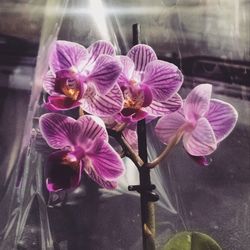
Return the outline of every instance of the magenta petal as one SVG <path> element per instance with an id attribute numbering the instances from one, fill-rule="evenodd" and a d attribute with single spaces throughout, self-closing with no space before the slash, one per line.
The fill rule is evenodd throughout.
<path id="1" fill-rule="evenodd" d="M 39 120 L 39 125 L 42 135 L 50 147 L 57 149 L 61 149 L 68 146 L 75 146 L 77 141 L 77 138 L 81 130 L 81 126 L 72 118 L 59 114 L 52 113 L 48 113 L 43 115 L 42 115 Z"/>
<path id="2" fill-rule="evenodd" d="M 115 84 L 111 90 L 105 95 L 94 94 L 92 95 L 87 96 L 87 94 L 81 101 L 81 108 L 87 112 L 94 115 L 106 117 L 112 115 L 116 114 L 121 111 L 123 104 L 123 95 L 118 85 L 119 84 Z"/>
<path id="3" fill-rule="evenodd" d="M 135 65 L 135 70 L 138 71 L 144 71 L 146 66 L 148 63 L 157 59 L 157 57 L 154 51 L 150 46 L 143 44 L 138 44 L 140 45 L 135 45 L 135 46 L 131 48 L 127 54 L 128 57 L 131 58 Z"/>
<path id="4" fill-rule="evenodd" d="M 45 168 L 46 182 L 47 188 L 50 192 L 54 191 L 54 192 L 71 188 L 74 188 L 78 186 L 80 182 L 82 169 L 82 164 L 79 160 L 79 162 L 72 162 L 68 164 L 66 164 L 64 158 L 69 152 L 70 151 L 58 151 L 56 152 L 51 154 L 48 159 L 47 164 Z"/>
<path id="5" fill-rule="evenodd" d="M 57 41 L 54 46 L 50 57 L 49 64 L 50 68 L 54 73 L 61 70 L 68 69 L 76 70 L 80 71 L 86 63 L 86 60 L 88 56 L 88 51 L 84 47 L 79 44 L 73 42 L 63 41 Z"/>
<path id="6" fill-rule="evenodd" d="M 56 95 L 54 94 L 58 95 L 59 93 L 55 90 L 56 76 L 51 72 L 53 71 L 48 71 L 45 77 L 44 76 L 43 86 L 44 90 L 50 95 Z"/>
<path id="7" fill-rule="evenodd" d="M 238 114 L 234 107 L 228 103 L 215 99 L 211 99 L 210 104 L 209 110 L 205 116 L 208 120 L 214 131 L 217 141 L 218 142 L 222 141 L 225 138 L 229 135 L 235 126 L 238 118 Z"/>
<path id="8" fill-rule="evenodd" d="M 159 119 L 156 125 L 155 130 L 156 134 L 160 140 L 164 143 L 168 144 L 171 138 L 176 135 L 176 134 L 179 128 L 185 124 L 185 119 L 183 114 L 184 113 L 180 111 L 182 110 L 175 112 L 165 116 Z"/>
<path id="9" fill-rule="evenodd" d="M 191 131 L 186 132 L 183 136 L 183 143 L 185 148 L 189 154 L 196 156 L 205 156 L 210 154 L 215 151 L 216 147 L 217 149 L 217 144 L 215 136 L 213 130 L 211 126 L 206 118 L 202 117 L 197 122 L 195 128 Z"/>
<path id="10" fill-rule="evenodd" d="M 143 102 L 142 107 L 146 107 L 150 105 L 152 103 L 153 99 L 152 92 L 150 88 L 146 85 L 142 85 L 141 88 L 141 89 L 143 92 L 144 101 Z"/>
<path id="11" fill-rule="evenodd" d="M 104 95 L 108 93 L 114 85 L 121 71 L 121 66 L 118 60 L 108 55 L 102 55 L 100 56 L 99 56 L 92 71 L 88 77 L 89 81 L 94 83 L 97 90 L 99 94 Z"/>
<path id="12" fill-rule="evenodd" d="M 122 70 L 117 81 L 120 86 L 124 86 L 128 85 L 132 77 L 134 70 L 134 64 L 132 60 L 129 57 L 125 56 L 119 56 L 117 57 L 120 62 L 122 66 Z"/>
<path id="13" fill-rule="evenodd" d="M 159 101 L 164 101 L 174 95 L 180 88 L 183 82 L 183 76 L 181 72 L 178 68 L 178 67 L 173 64 L 159 60 L 154 60 L 156 61 L 151 62 L 147 65 L 142 83 L 144 85 L 146 85 L 150 87 L 153 95 L 154 100 Z"/>
<path id="14" fill-rule="evenodd" d="M 122 133 L 126 140 L 133 149 L 134 150 L 137 152 L 138 152 L 138 142 L 137 133 L 136 129 L 133 129 L 125 128 Z"/>
<path id="15" fill-rule="evenodd" d="M 208 84 L 200 84 L 191 91 L 188 95 L 183 105 L 184 111 L 186 118 L 192 121 L 195 121 L 201 117 L 205 115 L 209 108 L 211 95 L 212 91 L 212 85 Z"/>
<path id="16" fill-rule="evenodd" d="M 100 176 L 95 171 L 92 167 L 87 167 L 89 168 L 84 168 L 84 170 L 89 177 L 95 182 L 102 187 L 110 190 L 115 189 L 117 186 L 117 182 L 115 181 L 109 181 L 104 179 Z"/>
<path id="17" fill-rule="evenodd" d="M 108 135 L 106 130 L 105 125 L 101 118 L 95 116 L 87 115 L 83 115 L 85 116 L 81 116 L 77 121 L 81 126 L 80 137 L 79 135 L 79 140 L 81 143 L 84 142 L 89 139 L 93 140 L 97 138 L 101 139 L 105 141 L 108 141 Z"/>
<path id="18" fill-rule="evenodd" d="M 208 158 L 208 156 L 195 156 L 191 155 L 188 153 L 187 153 L 191 159 L 195 161 L 195 162 L 201 166 L 206 167 L 207 167 L 211 164 L 212 160 L 212 158 Z"/>
<path id="19" fill-rule="evenodd" d="M 111 147 L 111 145 L 104 141 L 100 139 L 96 139 L 98 140 L 95 140 L 95 145 L 89 150 L 91 151 L 86 152 L 87 155 L 91 160 L 93 168 L 97 174 L 99 176 L 103 179 L 111 181 L 115 180 L 123 174 L 124 170 L 124 165 L 120 157 L 116 151 Z"/>
<path id="20" fill-rule="evenodd" d="M 177 94 L 176 94 L 164 102 L 160 102 L 154 101 L 147 107 L 144 109 L 152 116 L 162 116 L 173 113 L 181 108 L 183 103 L 182 98 Z"/>
<path id="21" fill-rule="evenodd" d="M 67 110 L 72 109 L 76 107 L 79 107 L 81 103 L 77 101 L 75 101 L 68 97 L 61 95 L 57 95 L 59 96 L 49 96 L 48 99 L 48 103 L 45 104 L 45 108 L 52 111 L 55 110 Z"/>
<path id="22" fill-rule="evenodd" d="M 88 63 L 93 63 L 100 55 L 104 54 L 114 56 L 115 54 L 115 50 L 113 46 L 110 42 L 101 40 L 99 41 L 97 41 L 91 45 L 88 49 L 89 55 L 90 55 Z"/>

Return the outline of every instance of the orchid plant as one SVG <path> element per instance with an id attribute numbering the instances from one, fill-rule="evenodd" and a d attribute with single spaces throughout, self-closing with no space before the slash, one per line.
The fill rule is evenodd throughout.
<path id="1" fill-rule="evenodd" d="M 44 78 L 43 87 L 49 96 L 44 106 L 49 112 L 40 117 L 40 131 L 47 143 L 54 151 L 48 158 L 45 168 L 46 180 L 46 185 L 49 192 L 57 192 L 61 190 L 76 188 L 80 183 L 81 177 L 84 172 L 100 186 L 109 189 L 117 188 L 118 178 L 127 170 L 121 158 L 125 156 L 129 156 L 138 168 L 155 168 L 161 161 L 179 141 L 182 137 L 184 147 L 188 154 L 194 157 L 204 158 L 215 151 L 219 143 L 227 137 L 233 129 L 237 120 L 237 112 L 233 106 L 228 103 L 215 99 L 211 99 L 212 85 L 208 84 L 201 84 L 194 88 L 183 101 L 178 93 L 184 79 L 181 71 L 173 64 L 158 59 L 153 49 L 149 45 L 140 44 L 131 48 L 126 56 L 120 55 L 115 55 L 115 49 L 111 43 L 104 41 L 98 41 L 94 43 L 87 49 L 79 44 L 66 41 L 57 41 L 52 49 L 49 61 L 49 70 Z M 154 120 L 158 120 L 154 131 L 158 137 L 167 146 L 160 155 L 150 163 L 145 163 L 137 153 L 137 139 L 136 124 L 143 119 L 148 123 Z M 79 107 L 81 111 L 77 120 L 59 113 L 64 110 L 74 109 Z M 109 136 L 114 136 L 123 149 L 123 154 L 116 152 L 109 143 Z"/>

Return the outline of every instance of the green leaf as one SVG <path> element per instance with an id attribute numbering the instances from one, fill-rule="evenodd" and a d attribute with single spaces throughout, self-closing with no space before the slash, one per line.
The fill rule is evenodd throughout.
<path id="1" fill-rule="evenodd" d="M 167 242 L 163 248 L 163 250 L 222 250 L 222 249 L 215 240 L 214 240 L 209 236 L 205 234 L 197 232 L 182 232 L 175 235 Z"/>

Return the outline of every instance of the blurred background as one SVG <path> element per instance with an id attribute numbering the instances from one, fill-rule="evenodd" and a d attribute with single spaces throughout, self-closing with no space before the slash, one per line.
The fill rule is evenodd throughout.
<path id="1" fill-rule="evenodd" d="M 153 1 L 145 0 L 76 0 L 72 1 L 54 0 L 0 0 L 0 157 L 0 250 L 24 249 L 113 250 L 141 249 L 139 197 L 135 194 L 128 193 L 126 187 L 138 181 L 136 172 L 128 160 L 128 170 L 116 192 L 108 192 L 99 189 L 93 184 L 84 179 L 81 187 L 71 194 L 63 193 L 56 197 L 49 197 L 44 187 L 42 169 L 45 159 L 44 153 L 39 153 L 34 146 L 37 142 L 37 117 L 45 111 L 41 109 L 42 97 L 42 79 L 48 67 L 47 59 L 51 44 L 56 38 L 77 42 L 87 47 L 93 42 L 100 39 L 110 40 L 115 46 L 118 54 L 125 54 L 132 47 L 132 25 L 138 22 L 141 26 L 140 41 L 153 47 L 159 58 L 173 63 L 180 67 L 185 77 L 183 87 L 180 93 L 184 99 L 191 88 L 201 83 L 211 83 L 213 87 L 213 96 L 226 101 L 235 106 L 239 113 L 239 121 L 234 131 L 211 157 L 213 161 L 208 168 L 201 168 L 188 157 L 180 144 L 158 170 L 153 172 L 153 181 L 161 198 L 156 207 L 157 231 L 157 246 L 160 250 L 165 241 L 178 231 L 189 230 L 201 231 L 214 237 L 225 250 L 249 250 L 250 242 L 250 105 L 250 0 L 157 0 Z M 150 157 L 154 157 L 162 148 L 149 126 L 148 133 Z M 19 179 L 21 184 L 16 185 Z"/>

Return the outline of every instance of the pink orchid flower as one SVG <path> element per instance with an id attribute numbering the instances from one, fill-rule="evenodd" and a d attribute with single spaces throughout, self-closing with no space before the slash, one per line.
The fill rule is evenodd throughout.
<path id="1" fill-rule="evenodd" d="M 160 118 L 155 129 L 156 133 L 162 142 L 168 144 L 176 136 L 183 136 L 183 144 L 186 151 L 193 156 L 204 156 L 209 155 L 215 151 L 219 142 L 226 138 L 232 131 L 236 124 L 238 116 L 237 112 L 233 106 L 227 103 L 217 99 L 211 99 L 212 85 L 208 84 L 201 84 L 194 88 L 188 95 L 183 105 L 183 108 L 178 111 Z"/>
<path id="2" fill-rule="evenodd" d="M 52 51 L 49 62 L 50 69 L 45 77 L 43 86 L 45 91 L 49 94 L 48 101 L 45 106 L 51 110 L 65 110 L 80 106 L 88 113 L 100 116 L 112 115 L 119 112 L 122 109 L 123 99 L 122 93 L 116 81 L 121 71 L 121 66 L 117 59 L 114 57 L 115 51 L 111 43 L 104 41 L 98 41 L 93 44 L 87 49 L 79 44 L 73 42 L 63 41 L 57 41 Z"/>
<path id="3" fill-rule="evenodd" d="M 148 115 L 155 117 L 158 117 L 178 110 L 182 104 L 182 99 L 177 93 L 181 86 L 183 81 L 183 76 L 180 70 L 173 64 L 164 61 L 158 60 L 154 51 L 149 45 L 140 44 L 131 48 L 127 55 L 118 57 L 122 65 L 122 71 L 118 79 L 118 83 L 122 90 L 124 98 L 124 104 L 122 110 L 116 118 L 122 122 L 130 123 L 136 122 L 144 118 Z"/>
<path id="4" fill-rule="evenodd" d="M 103 122 L 100 118 L 88 115 L 82 116 L 78 120 L 59 114 L 48 113 L 41 116 L 39 123 L 42 135 L 50 147 L 57 150 L 49 156 L 46 167 L 46 178 L 47 189 L 50 191 L 57 191 L 76 187 L 79 185 L 82 173 L 85 172 L 87 175 L 101 186 L 111 190 L 117 186 L 117 178 L 122 175 L 124 168 L 123 163 L 116 151 L 112 148 L 108 142 L 108 135 Z"/>

